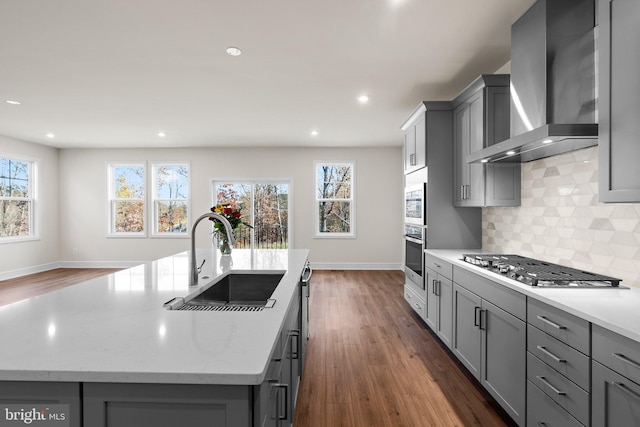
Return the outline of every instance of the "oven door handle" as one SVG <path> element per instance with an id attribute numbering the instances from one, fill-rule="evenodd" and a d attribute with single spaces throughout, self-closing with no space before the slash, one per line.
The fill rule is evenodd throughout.
<path id="1" fill-rule="evenodd" d="M 423 241 L 419 239 L 405 235 L 405 240 L 421 245 L 422 245 Z"/>

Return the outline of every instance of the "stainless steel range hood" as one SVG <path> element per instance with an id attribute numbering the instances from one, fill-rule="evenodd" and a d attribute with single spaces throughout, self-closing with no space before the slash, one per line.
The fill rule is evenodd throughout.
<path id="1" fill-rule="evenodd" d="M 594 0 L 539 0 L 512 26 L 511 41 L 511 91 L 510 120 L 511 138 L 467 156 L 467 162 L 493 162 L 497 161 L 526 162 L 598 144 L 595 80 L 595 13 Z"/>

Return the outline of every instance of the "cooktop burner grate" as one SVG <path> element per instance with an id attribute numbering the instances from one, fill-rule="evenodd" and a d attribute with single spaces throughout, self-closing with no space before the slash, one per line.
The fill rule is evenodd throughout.
<path id="1" fill-rule="evenodd" d="M 618 287 L 621 281 L 620 279 L 593 273 L 516 255 L 490 254 L 464 254 L 462 258 L 465 262 L 485 268 L 531 286 L 550 287 Z"/>

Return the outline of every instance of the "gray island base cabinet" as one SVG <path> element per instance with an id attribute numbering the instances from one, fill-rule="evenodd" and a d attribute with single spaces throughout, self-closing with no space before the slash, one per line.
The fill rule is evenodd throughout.
<path id="1" fill-rule="evenodd" d="M 287 427 L 292 426 L 304 359 L 302 330 L 308 331 L 306 312 L 301 316 L 302 292 L 302 275 L 308 256 L 308 251 L 296 250 L 281 254 L 282 259 L 272 256 L 273 262 L 261 270 L 287 271 L 273 295 L 276 302 L 271 311 L 230 313 L 192 312 L 170 312 L 161 306 L 170 294 L 159 292 L 153 275 L 147 279 L 146 294 L 114 295 L 109 276 L 39 297 L 18 316 L 23 323 L 31 315 L 36 323 L 48 307 L 60 308 L 75 304 L 85 296 L 100 300 L 102 312 L 85 314 L 92 323 L 91 333 L 100 335 L 102 344 L 111 335 L 118 335 L 119 342 L 126 342 L 130 352 L 120 359 L 123 364 L 116 370 L 108 360 L 117 356 L 107 351 L 110 347 L 104 343 L 107 355 L 96 362 L 96 357 L 79 359 L 77 371 L 64 371 L 57 367 L 61 364 L 73 365 L 62 356 L 72 358 L 73 352 L 64 345 L 57 357 L 51 357 L 52 351 L 35 354 L 36 362 L 27 359 L 25 350 L 0 347 L 5 356 L 0 358 L 0 404 L 60 404 L 69 406 L 68 425 L 72 427 L 183 427 Z M 168 324 L 167 330 L 177 333 L 161 337 L 159 342 L 180 345 L 177 351 L 159 355 L 160 347 L 149 354 L 143 365 L 129 366 L 142 358 L 145 349 L 137 346 L 142 339 L 136 335 L 141 328 L 113 333 L 113 324 L 102 320 L 132 315 L 133 305 L 139 323 L 144 323 L 144 315 Z M 195 324 L 209 337 L 215 337 L 210 342 L 198 341 L 196 349 L 190 348 L 191 340 L 178 335 Z M 66 324 L 67 317 L 57 319 L 60 331 L 72 330 L 76 347 L 79 340 L 84 343 L 84 353 L 91 349 L 91 340 L 86 335 L 79 339 L 84 330 L 75 330 Z M 266 339 L 258 340 L 254 331 L 260 327 L 254 323 L 263 320 L 264 327 L 260 330 L 269 334 Z M 12 328 L 1 328 L 0 334 L 11 339 L 15 323 Z M 185 264 L 188 258 L 179 254 L 170 259 Z M 236 265 L 241 266 L 246 261 L 241 254 L 235 257 Z M 84 368 L 89 363 L 97 363 L 101 370 Z M 220 347 L 220 336 L 229 337 L 229 342 Z M 36 329 L 38 325 L 26 322 L 24 328 Z M 248 334 L 255 340 L 240 339 Z M 152 345 L 156 342 L 151 338 L 146 345 Z M 169 341 L 177 335 L 177 341 Z"/>

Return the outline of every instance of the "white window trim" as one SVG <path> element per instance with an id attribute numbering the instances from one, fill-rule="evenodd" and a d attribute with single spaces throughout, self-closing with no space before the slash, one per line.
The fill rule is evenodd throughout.
<path id="1" fill-rule="evenodd" d="M 111 162 L 107 162 L 107 174 L 108 178 L 107 187 L 107 237 L 114 238 L 146 238 L 148 235 L 148 183 L 148 169 L 146 161 L 115 161 Z M 120 166 L 142 166 L 144 171 L 145 176 L 143 181 L 144 189 L 144 197 L 140 199 L 118 199 L 112 198 L 113 192 L 113 172 L 114 168 Z M 144 223 L 142 232 L 116 232 L 114 228 L 114 202 L 117 200 L 142 201 L 143 205 L 143 219 Z"/>
<path id="2" fill-rule="evenodd" d="M 356 161 L 324 161 L 314 160 L 313 177 L 314 194 L 313 201 L 314 205 L 313 210 L 313 233 L 314 239 L 356 239 L 356 206 L 355 202 L 356 184 Z M 317 178 L 317 170 L 319 165 L 325 165 L 342 166 L 347 165 L 352 168 L 351 185 L 351 195 L 350 199 L 321 199 L 318 197 Z M 326 200 L 347 201 L 351 203 L 351 224 L 349 233 L 342 233 L 320 232 L 318 223 L 319 211 L 319 201 Z"/>
<path id="3" fill-rule="evenodd" d="M 38 196 L 39 194 L 39 166 L 40 160 L 36 158 L 2 152 L 0 152 L 0 157 L 13 160 L 21 161 L 29 163 L 29 178 L 30 197 L 26 199 L 31 202 L 30 210 L 29 222 L 30 235 L 24 236 L 0 237 L 0 244 L 14 243 L 21 242 L 40 240 L 40 213 Z M 2 197 L 3 200 L 25 200 L 24 198 Z"/>
<path id="4" fill-rule="evenodd" d="M 151 163 L 151 172 L 150 177 L 151 183 L 149 188 L 151 189 L 149 196 L 150 200 L 151 208 L 149 209 L 151 217 L 149 223 L 152 227 L 150 237 L 155 238 L 183 239 L 190 238 L 191 220 L 191 178 L 192 174 L 190 161 L 155 161 Z M 161 166 L 179 166 L 182 165 L 186 166 L 188 170 L 188 190 L 186 199 L 164 199 L 156 198 L 156 188 L 157 168 Z M 183 233 L 169 232 L 157 232 L 157 202 L 162 201 L 171 201 L 182 201 L 186 202 L 187 210 L 187 231 Z"/>

